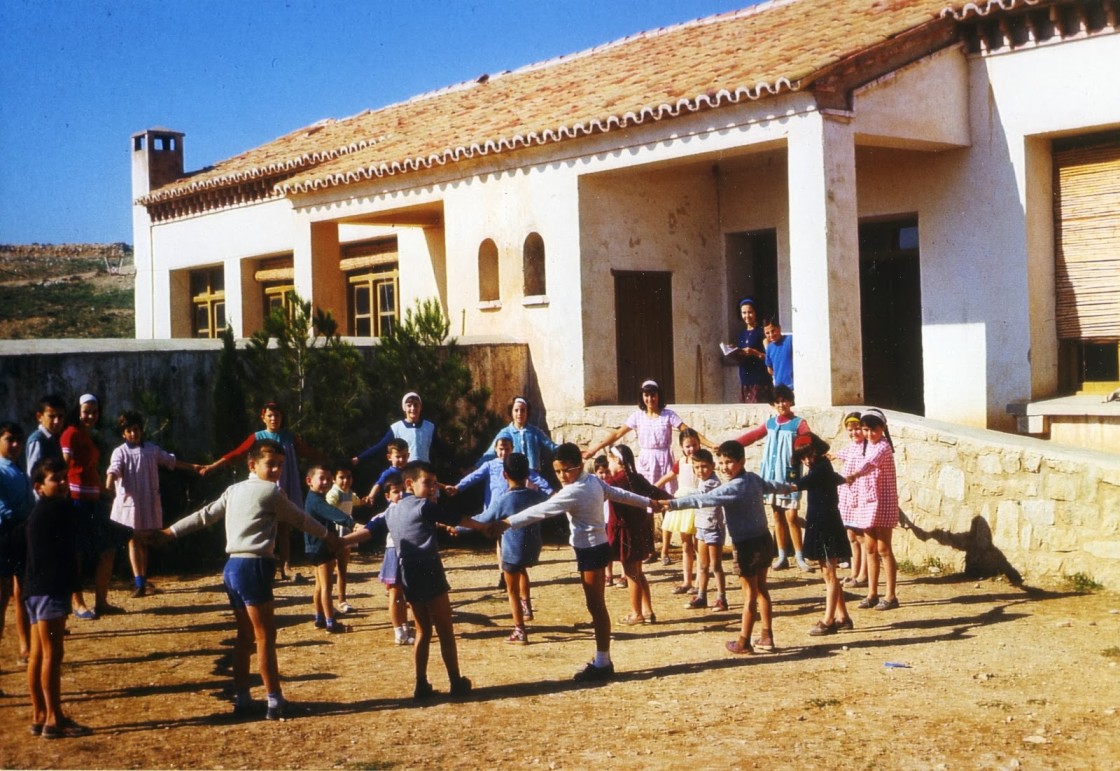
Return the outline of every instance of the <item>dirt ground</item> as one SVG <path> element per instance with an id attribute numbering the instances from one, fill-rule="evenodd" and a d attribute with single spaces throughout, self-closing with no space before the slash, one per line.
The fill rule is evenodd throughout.
<path id="1" fill-rule="evenodd" d="M 279 659 L 287 697 L 299 705 L 294 718 L 277 723 L 230 719 L 228 655 L 233 625 L 218 575 L 158 580 L 159 594 L 134 600 L 118 585 L 112 595 L 129 613 L 92 622 L 72 620 L 63 679 L 64 701 L 74 718 L 95 728 L 91 737 L 50 742 L 29 736 L 24 674 L 16 668 L 11 609 L 1 650 L 0 765 L 6 768 L 668 768 L 687 767 L 1114 768 L 1120 755 L 1120 596 L 1024 590 L 998 580 L 972 581 L 959 576 L 903 576 L 899 586 L 901 609 L 887 612 L 853 610 L 856 630 L 820 639 L 805 634 L 822 608 L 823 590 L 819 577 L 788 570 L 774 575 L 776 653 L 734 658 L 722 646 L 737 630 L 742 592 L 733 585 L 728 613 L 686 610 L 683 598 L 671 594 L 679 566 L 651 566 L 657 625 L 614 628 L 615 681 L 581 688 L 569 678 L 594 653 L 591 631 L 575 626 L 586 618 L 569 548 L 551 545 L 532 574 L 537 615 L 527 646 L 507 645 L 508 605 L 494 589 L 493 552 L 480 546 L 446 551 L 463 670 L 476 684 L 469 699 L 414 706 L 410 701 L 413 678 L 410 649 L 393 645 L 375 556 L 358 556 L 352 570 L 353 633 L 333 636 L 312 628 L 308 585 L 278 584 Z M 607 599 L 614 618 L 626 613 L 625 590 L 610 588 Z M 445 692 L 448 682 L 433 645 L 432 683 Z"/>

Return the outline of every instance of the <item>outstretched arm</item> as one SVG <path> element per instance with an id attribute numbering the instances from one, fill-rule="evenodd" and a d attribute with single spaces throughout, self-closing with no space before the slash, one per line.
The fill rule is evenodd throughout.
<path id="1" fill-rule="evenodd" d="M 614 431 L 603 441 L 583 453 L 584 460 L 589 460 L 599 453 L 603 448 L 613 444 L 633 429 L 627 425 L 623 425 Z"/>

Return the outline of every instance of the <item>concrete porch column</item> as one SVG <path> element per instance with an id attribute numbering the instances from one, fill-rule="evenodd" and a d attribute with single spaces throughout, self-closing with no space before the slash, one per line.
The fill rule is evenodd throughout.
<path id="1" fill-rule="evenodd" d="M 812 112 L 800 116 L 791 123 L 788 142 L 789 208 L 789 264 L 792 318 L 783 320 L 783 330 L 794 333 L 794 381 L 798 404 L 818 406 L 862 403 L 863 396 L 859 269 L 858 218 L 854 136 L 847 117 Z"/>
<path id="2" fill-rule="evenodd" d="M 346 281 L 340 270 L 340 254 L 339 227 L 337 222 L 301 222 L 297 220 L 297 232 L 294 240 L 293 261 L 295 291 L 302 299 L 311 302 L 313 306 L 332 313 L 339 326 L 340 333 L 349 334 Z"/>

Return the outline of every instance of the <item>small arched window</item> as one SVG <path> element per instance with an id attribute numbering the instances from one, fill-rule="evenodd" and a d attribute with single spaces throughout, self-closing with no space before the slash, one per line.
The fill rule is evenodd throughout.
<path id="1" fill-rule="evenodd" d="M 542 296 L 546 294 L 545 246 L 542 238 L 537 232 L 532 232 L 526 237 L 523 248 L 523 257 L 524 295 L 528 297 Z"/>
<path id="2" fill-rule="evenodd" d="M 498 249 L 494 241 L 490 239 L 486 239 L 480 244 L 478 256 L 479 284 L 479 301 L 484 302 L 493 302 L 500 300 L 499 267 L 499 258 Z"/>

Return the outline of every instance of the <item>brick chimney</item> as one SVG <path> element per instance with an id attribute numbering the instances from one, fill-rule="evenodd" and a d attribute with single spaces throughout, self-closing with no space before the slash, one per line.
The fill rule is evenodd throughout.
<path id="1" fill-rule="evenodd" d="M 183 176 L 184 172 L 183 133 L 161 128 L 153 128 L 132 135 L 132 195 L 134 200 Z"/>

